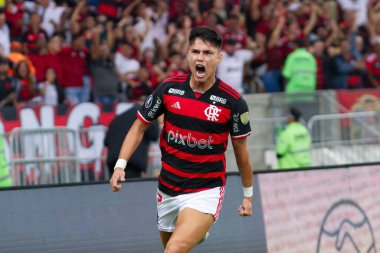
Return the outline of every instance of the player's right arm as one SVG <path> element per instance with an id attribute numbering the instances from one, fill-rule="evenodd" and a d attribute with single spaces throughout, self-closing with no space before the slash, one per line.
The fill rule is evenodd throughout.
<path id="1" fill-rule="evenodd" d="M 119 159 L 123 159 L 128 161 L 140 143 L 144 135 L 144 133 L 149 126 L 149 125 L 143 123 L 140 119 L 136 119 L 134 123 L 128 132 L 123 142 L 123 144 L 119 154 Z M 124 168 L 116 166 L 113 174 L 110 180 L 110 183 L 113 191 L 119 191 L 121 188 L 121 184 L 117 183 L 120 181 L 125 181 L 125 175 Z"/>
<path id="2" fill-rule="evenodd" d="M 123 144 L 119 154 L 119 158 L 117 164 L 115 165 L 114 172 L 110 180 L 110 183 L 113 191 L 119 191 L 121 188 L 121 184 L 119 184 L 119 181 L 125 181 L 125 174 L 124 170 L 126 165 L 124 161 L 128 161 L 142 140 L 145 132 L 152 123 L 161 115 L 162 115 L 165 109 L 163 101 L 163 96 L 165 85 L 161 83 L 154 92 L 154 93 L 148 96 L 143 106 L 139 110 L 137 114 L 138 119 L 134 123 L 128 132 L 123 142 Z M 120 160 L 123 163 L 119 163 Z"/>

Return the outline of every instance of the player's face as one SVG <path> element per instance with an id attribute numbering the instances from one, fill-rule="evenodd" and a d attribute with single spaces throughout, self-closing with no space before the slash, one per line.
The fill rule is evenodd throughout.
<path id="1" fill-rule="evenodd" d="M 209 80 L 213 80 L 215 77 L 215 73 L 217 66 L 222 60 L 222 56 L 219 49 L 208 42 L 203 41 L 200 39 L 196 39 L 189 49 L 188 54 L 189 67 L 195 81 L 198 82 L 203 83 Z"/>

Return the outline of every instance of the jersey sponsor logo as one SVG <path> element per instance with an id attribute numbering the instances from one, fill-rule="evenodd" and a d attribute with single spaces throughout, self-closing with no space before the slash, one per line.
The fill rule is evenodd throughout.
<path id="1" fill-rule="evenodd" d="M 170 88 L 168 92 L 169 94 L 184 95 L 185 91 L 183 90 L 176 89 L 172 88 Z"/>
<path id="2" fill-rule="evenodd" d="M 248 124 L 249 120 L 249 114 L 250 113 L 246 112 L 242 114 L 241 113 L 240 118 L 241 122 L 245 125 Z"/>
<path id="3" fill-rule="evenodd" d="M 148 115 L 149 117 L 154 118 L 158 110 L 159 109 L 161 104 L 162 104 L 162 100 L 159 98 L 157 98 L 156 102 L 153 107 L 148 113 Z"/>
<path id="4" fill-rule="evenodd" d="M 153 99 L 153 95 L 149 95 L 147 99 L 146 98 L 145 107 L 148 108 L 152 105 Z"/>
<path id="5" fill-rule="evenodd" d="M 214 121 L 218 121 L 219 119 L 218 120 L 219 114 L 220 111 L 221 113 L 221 108 L 220 110 L 217 106 L 213 105 L 211 105 L 205 109 L 204 112 L 207 118 L 207 120 Z"/>
<path id="6" fill-rule="evenodd" d="M 238 133 L 239 131 L 239 118 L 240 114 L 238 113 L 234 114 L 233 115 L 233 131 L 234 133 Z"/>
<path id="7" fill-rule="evenodd" d="M 219 102 L 223 104 L 226 104 L 227 100 L 228 99 L 223 98 L 213 95 L 211 95 L 210 98 L 210 100 L 217 102 Z"/>
<path id="8" fill-rule="evenodd" d="M 211 143 L 214 142 L 214 141 L 210 135 L 207 140 L 205 139 L 199 139 L 199 140 L 194 137 L 193 138 L 190 132 L 186 135 L 179 134 L 178 131 L 175 132 L 171 130 L 169 131 L 168 132 L 167 139 L 168 143 L 173 142 L 181 145 L 191 147 L 189 148 L 194 148 L 196 147 L 200 149 L 213 149 Z"/>
<path id="9" fill-rule="evenodd" d="M 181 109 L 180 103 L 178 101 L 174 103 L 170 106 L 173 108 L 177 109 Z"/>

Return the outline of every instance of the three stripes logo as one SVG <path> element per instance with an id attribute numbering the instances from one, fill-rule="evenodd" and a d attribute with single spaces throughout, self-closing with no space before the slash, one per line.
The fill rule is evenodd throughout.
<path id="1" fill-rule="evenodd" d="M 175 103 L 171 105 L 171 107 L 177 109 L 181 109 L 180 103 L 178 101 L 176 102 Z"/>
<path id="2" fill-rule="evenodd" d="M 178 101 L 171 105 L 172 108 L 177 109 L 181 109 L 181 106 Z"/>

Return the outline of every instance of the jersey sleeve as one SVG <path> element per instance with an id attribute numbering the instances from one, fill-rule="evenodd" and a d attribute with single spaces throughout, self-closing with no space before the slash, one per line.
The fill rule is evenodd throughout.
<path id="1" fill-rule="evenodd" d="M 251 132 L 250 121 L 249 112 L 247 104 L 245 100 L 241 97 L 240 98 L 237 103 L 232 109 L 232 116 L 230 133 L 232 140 L 236 140 L 243 139 L 249 136 Z"/>
<path id="2" fill-rule="evenodd" d="M 163 101 L 164 87 L 166 87 L 162 84 L 157 87 L 157 88 L 152 94 L 147 97 L 143 106 L 139 109 L 137 113 L 137 117 L 144 123 L 147 124 L 151 124 L 155 120 L 161 115 L 163 114 L 165 109 Z"/>

